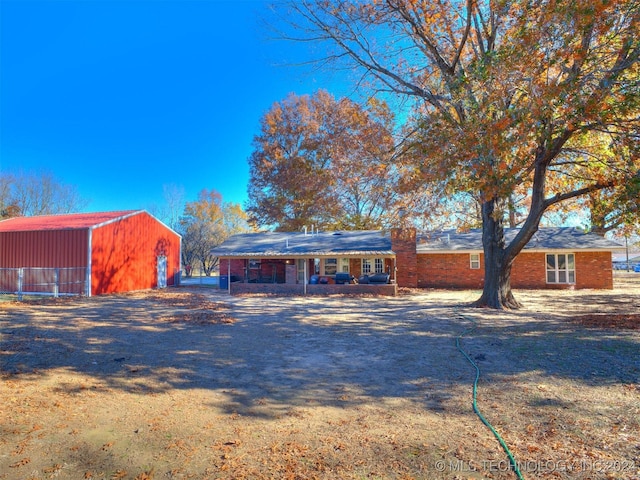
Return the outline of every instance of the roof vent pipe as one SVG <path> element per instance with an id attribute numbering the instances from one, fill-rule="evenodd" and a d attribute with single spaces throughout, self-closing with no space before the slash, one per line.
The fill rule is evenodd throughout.
<path id="1" fill-rule="evenodd" d="M 305 225 L 304 227 L 303 225 L 304 235 L 307 236 L 307 226 Z"/>

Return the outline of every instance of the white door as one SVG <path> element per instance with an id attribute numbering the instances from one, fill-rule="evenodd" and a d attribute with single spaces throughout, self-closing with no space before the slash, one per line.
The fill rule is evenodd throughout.
<path id="1" fill-rule="evenodd" d="M 157 256 L 157 288 L 166 288 L 167 284 L 167 260 L 166 256 Z"/>

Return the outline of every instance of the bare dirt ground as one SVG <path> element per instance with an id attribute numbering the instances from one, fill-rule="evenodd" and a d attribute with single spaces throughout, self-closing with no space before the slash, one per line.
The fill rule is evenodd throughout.
<path id="1" fill-rule="evenodd" d="M 149 479 L 153 478 L 238 479 L 516 479 L 503 448 L 472 410 L 472 389 L 476 371 L 457 347 L 455 340 L 480 369 L 477 405 L 505 441 L 524 478 L 639 479 L 640 470 L 640 274 L 617 275 L 614 291 L 516 291 L 525 309 L 503 313 L 467 307 L 480 292 L 408 291 L 394 298 L 229 297 L 218 290 L 181 288 L 122 295 L 0 304 L 0 479 L 58 478 L 73 479 Z"/>

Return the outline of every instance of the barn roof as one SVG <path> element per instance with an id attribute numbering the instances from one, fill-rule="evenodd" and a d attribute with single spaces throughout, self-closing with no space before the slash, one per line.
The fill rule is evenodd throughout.
<path id="1" fill-rule="evenodd" d="M 365 231 L 342 231 L 307 234 L 300 232 L 271 232 L 238 234 L 231 237 L 222 244 L 212 250 L 212 254 L 221 257 L 260 257 L 323 256 L 334 255 L 347 256 L 351 255 L 364 256 L 379 256 L 396 255 L 392 250 L 390 236 L 379 230 L 369 230 Z"/>
<path id="2" fill-rule="evenodd" d="M 594 251 L 602 250 L 607 251 L 617 251 L 623 248 L 622 245 L 591 232 L 586 232 L 580 228 L 570 227 L 545 227 L 539 229 L 524 248 L 525 251 L 555 250 Z M 482 252 L 482 230 L 471 230 L 467 232 L 446 231 L 434 233 L 420 234 L 417 240 L 417 253 L 443 253 Z M 508 244 L 520 230 L 515 228 L 505 229 L 505 239 Z"/>
<path id="3" fill-rule="evenodd" d="M 142 212 L 142 210 L 128 210 L 122 211 L 52 215 L 25 217 L 15 217 L 0 221 L 0 232 L 36 231 L 47 230 L 62 230 L 85 229 L 94 228 L 103 224 Z"/>

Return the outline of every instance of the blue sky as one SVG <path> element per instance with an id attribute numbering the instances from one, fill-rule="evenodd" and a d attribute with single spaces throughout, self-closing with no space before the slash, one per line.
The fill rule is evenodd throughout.
<path id="1" fill-rule="evenodd" d="M 269 15 L 268 2 L 245 0 L 0 0 L 0 172 L 49 172 L 60 182 L 75 186 L 82 197 L 90 201 L 84 211 L 152 208 L 163 203 L 163 185 L 173 184 L 184 187 L 186 201 L 195 200 L 200 189 L 218 190 L 226 201 L 245 204 L 249 164 L 253 136 L 258 133 L 260 117 L 275 103 L 291 92 L 307 95 L 323 87 L 338 97 L 346 92 L 337 90 L 338 81 L 290 64 L 306 59 L 302 44 L 274 40 L 263 22 Z"/>

